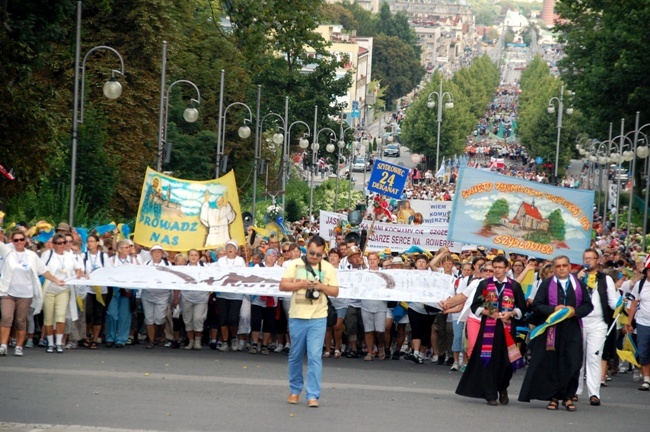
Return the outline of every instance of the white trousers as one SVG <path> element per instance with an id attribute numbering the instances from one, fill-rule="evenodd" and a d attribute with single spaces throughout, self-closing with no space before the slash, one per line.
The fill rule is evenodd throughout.
<path id="1" fill-rule="evenodd" d="M 603 351 L 603 343 L 606 337 L 607 324 L 603 321 L 592 323 L 586 323 L 583 327 L 583 364 L 581 369 L 577 395 L 582 395 L 585 381 L 589 397 L 594 396 L 600 397 L 600 387 L 602 372 L 602 368 L 601 363 Z M 586 380 L 581 379 L 585 376 L 586 372 Z"/>

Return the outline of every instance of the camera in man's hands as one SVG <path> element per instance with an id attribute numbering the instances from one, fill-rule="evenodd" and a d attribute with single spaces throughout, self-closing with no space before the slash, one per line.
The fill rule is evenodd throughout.
<path id="1" fill-rule="evenodd" d="M 309 288 L 311 289 L 306 289 L 305 295 L 306 299 L 315 300 L 319 299 L 320 295 L 320 291 L 319 291 L 314 288 Z"/>

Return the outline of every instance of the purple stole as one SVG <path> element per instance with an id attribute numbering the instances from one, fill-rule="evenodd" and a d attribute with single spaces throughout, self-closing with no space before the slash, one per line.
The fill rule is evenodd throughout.
<path id="1" fill-rule="evenodd" d="M 515 306 L 514 299 L 514 295 L 510 279 L 506 278 L 505 285 L 503 286 L 502 295 L 501 308 L 498 307 L 499 299 L 499 295 L 493 278 L 492 277 L 486 289 L 488 293 L 486 300 L 490 300 L 495 308 L 500 312 L 512 312 Z M 487 316 L 483 334 L 483 344 L 482 342 L 480 357 L 483 362 L 484 366 L 487 366 L 491 358 L 492 351 L 497 320 Z M 516 344 L 511 334 L 511 323 L 502 322 L 504 329 L 509 358 L 514 371 L 524 366 L 522 357 Z"/>
<path id="2" fill-rule="evenodd" d="M 548 290 L 548 302 L 550 306 L 558 306 L 558 290 L 557 277 L 553 276 L 551 279 Z M 556 329 L 554 324 L 547 329 L 546 350 L 551 351 L 555 350 L 556 334 Z M 576 297 L 576 308 L 582 304 L 582 290 L 578 280 L 573 274 L 569 274 L 569 279 L 573 284 Z M 582 321 L 580 319 L 580 325 L 582 325 Z M 566 292 L 565 294 L 565 302 L 566 300 Z"/>

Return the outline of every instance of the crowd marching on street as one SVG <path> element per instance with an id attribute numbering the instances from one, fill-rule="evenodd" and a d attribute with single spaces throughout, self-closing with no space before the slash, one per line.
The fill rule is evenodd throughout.
<path id="1" fill-rule="evenodd" d="M 116 349 L 127 351 L 139 344 L 157 356 L 164 348 L 214 352 L 243 351 L 255 355 L 289 355 L 290 403 L 297 403 L 304 386 L 309 406 L 318 406 L 323 363 L 349 359 L 405 361 L 420 365 L 430 361 L 459 374 L 458 395 L 486 400 L 488 406 L 509 404 L 508 388 L 514 370 L 526 368 L 519 401 L 545 400 L 549 410 L 575 411 L 578 401 L 597 406 L 607 399 L 606 387 L 611 380 L 634 381 L 641 391 L 650 391 L 650 289 L 647 280 L 650 260 L 641 246 L 643 233 L 613 226 L 610 220 L 600 220 L 594 208 L 594 233 L 590 248 L 584 250 L 582 263 L 571 262 L 562 254 L 546 260 L 501 249 L 477 248 L 453 253 L 446 247 L 411 254 L 367 249 L 360 238 L 339 234 L 328 241 L 319 236 L 318 222 L 313 216 L 291 223 L 289 235 L 260 236 L 249 230 L 245 245 L 232 240 L 217 250 L 170 252 L 157 244 L 147 249 L 129 239 L 118 240 L 116 232 L 88 235 L 84 245 L 78 231 L 61 221 L 54 236 L 43 244 L 31 238 L 29 225 L 22 222 L 9 232 L 0 232 L 0 356 L 23 356 L 39 348 L 56 355 L 81 349 L 99 350 Z M 543 183 L 549 181 L 515 139 L 518 87 L 502 85 L 467 145 L 465 156 L 451 160 L 436 173 L 413 171 L 403 196 L 408 199 L 452 200 L 461 163 Z M 223 270 L 250 267 L 279 267 L 285 269 L 279 288 L 286 296 L 258 296 L 233 293 L 120 288 L 66 285 L 66 279 L 87 277 L 100 268 L 126 266 L 213 266 Z M 431 304 L 338 298 L 337 269 L 370 272 L 401 270 L 444 273 L 450 277 L 447 299 Z M 616 351 L 631 339 L 635 342 L 641 368 L 619 359 Z M 302 357 L 309 356 L 306 386 L 302 374 Z M 575 188 L 575 180 L 567 176 L 561 185 Z M 540 330 L 550 317 L 559 320 Z M 532 339 L 532 330 L 544 332 Z"/>

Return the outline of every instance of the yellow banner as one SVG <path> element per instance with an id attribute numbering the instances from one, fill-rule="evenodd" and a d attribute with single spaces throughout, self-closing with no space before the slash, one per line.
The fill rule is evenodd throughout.
<path id="1" fill-rule="evenodd" d="M 218 179 L 206 181 L 195 181 L 179 179 L 159 173 L 148 167 L 143 186 L 134 234 L 134 241 L 146 247 L 158 244 L 168 251 L 186 251 L 190 249 L 212 249 L 224 245 L 228 240 L 235 239 L 240 245 L 245 241 L 245 237 L 234 173 L 232 171 Z"/>

